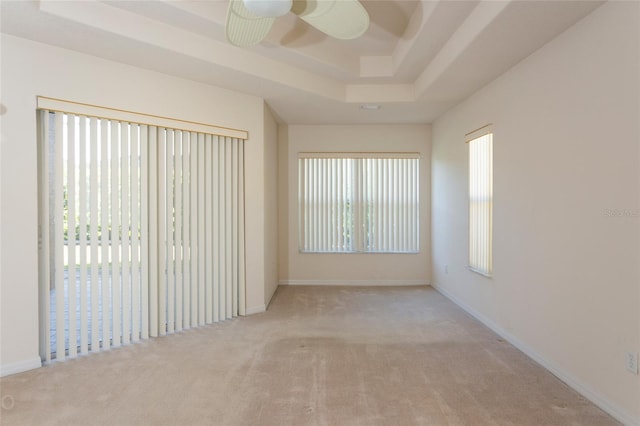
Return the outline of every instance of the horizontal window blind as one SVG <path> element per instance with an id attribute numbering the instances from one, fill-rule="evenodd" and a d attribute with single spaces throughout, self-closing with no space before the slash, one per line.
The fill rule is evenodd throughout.
<path id="1" fill-rule="evenodd" d="M 300 252 L 333 253 L 367 252 L 372 253 L 413 253 L 419 251 L 419 155 L 412 153 L 302 153 L 299 157 L 298 169 L 299 225 L 299 248 Z"/>
<path id="2" fill-rule="evenodd" d="M 41 353 L 43 360 L 62 359 L 192 327 L 244 314 L 244 141 L 237 138 L 49 110 L 40 110 L 40 244 Z"/>
<path id="3" fill-rule="evenodd" d="M 469 150 L 469 266 L 471 270 L 490 277 L 492 273 L 492 219 L 493 197 L 493 135 L 489 126 L 478 132 L 474 132 L 468 140 Z"/>

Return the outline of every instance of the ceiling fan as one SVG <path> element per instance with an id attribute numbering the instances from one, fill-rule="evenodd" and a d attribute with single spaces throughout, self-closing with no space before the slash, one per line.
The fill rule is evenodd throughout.
<path id="1" fill-rule="evenodd" d="M 362 35 L 367 29 L 369 25 L 369 16 L 366 10 L 358 0 L 230 0 L 227 14 L 226 27 L 226 35 L 229 42 L 235 46 L 248 47 L 261 42 L 267 35 L 277 18 L 291 12 L 325 34 L 338 39 L 353 39 Z"/>

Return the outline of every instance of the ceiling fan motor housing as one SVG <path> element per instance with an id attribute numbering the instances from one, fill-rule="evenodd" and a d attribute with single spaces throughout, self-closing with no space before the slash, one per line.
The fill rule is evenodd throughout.
<path id="1" fill-rule="evenodd" d="M 245 7 L 251 12 L 257 16 L 264 17 L 279 17 L 285 15 L 291 10 L 292 4 L 292 0 L 243 0 Z"/>

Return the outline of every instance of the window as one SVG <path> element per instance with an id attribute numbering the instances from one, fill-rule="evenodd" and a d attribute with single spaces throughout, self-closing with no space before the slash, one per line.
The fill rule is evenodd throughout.
<path id="1" fill-rule="evenodd" d="M 493 135 L 491 126 L 486 126 L 467 135 L 466 139 L 469 147 L 469 266 L 471 270 L 486 276 L 492 276 L 492 221 L 493 187 Z"/>
<path id="2" fill-rule="evenodd" d="M 233 317 L 244 314 L 244 217 L 243 138 L 219 134 L 213 126 L 187 126 L 185 122 L 162 119 L 164 123 L 144 124 L 148 116 L 39 98 L 40 138 L 40 235 L 41 355 L 44 361 L 71 357 Z"/>
<path id="3" fill-rule="evenodd" d="M 299 157 L 298 189 L 299 205 L 299 251 L 307 253 L 417 253 L 419 249 L 419 154 L 398 154 L 302 153 Z"/>

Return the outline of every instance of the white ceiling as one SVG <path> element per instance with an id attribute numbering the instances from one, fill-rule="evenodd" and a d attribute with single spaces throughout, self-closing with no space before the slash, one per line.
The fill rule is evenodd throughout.
<path id="1" fill-rule="evenodd" d="M 361 38 L 347 41 L 330 38 L 291 14 L 278 19 L 267 39 L 259 45 L 246 50 L 227 44 L 223 33 L 228 0 L 174 1 L 106 1 L 2 0 L 0 28 L 2 32 L 181 77 L 265 98 L 280 120 L 293 124 L 428 123 L 532 53 L 599 6 L 602 1 L 480 0 L 461 1 L 361 0 L 370 15 L 371 26 Z M 361 110 L 360 104 L 379 104 L 380 110 Z"/>

